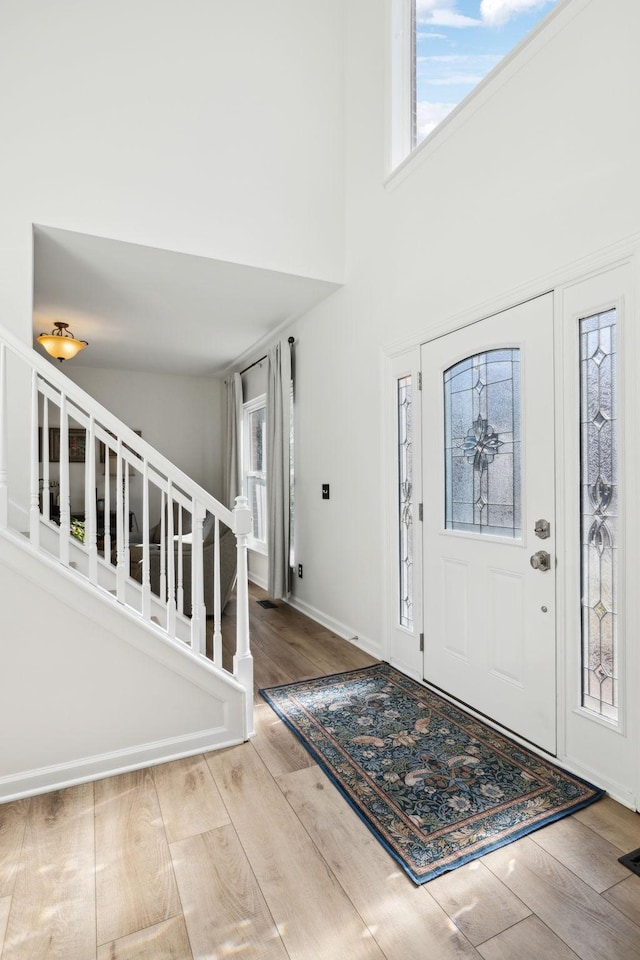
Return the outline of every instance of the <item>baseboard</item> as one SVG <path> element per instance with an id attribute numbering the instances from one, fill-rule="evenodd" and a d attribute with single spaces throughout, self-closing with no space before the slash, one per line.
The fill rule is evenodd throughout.
<path id="1" fill-rule="evenodd" d="M 267 579 L 259 575 L 249 571 L 248 576 L 249 581 L 253 583 L 257 586 L 266 591 L 268 588 L 268 584 Z"/>
<path id="2" fill-rule="evenodd" d="M 399 658 L 391 656 L 388 661 L 390 665 L 400 672 L 419 683 L 424 682 L 420 672 Z"/>
<path id="3" fill-rule="evenodd" d="M 382 648 L 381 643 L 372 640 L 359 634 L 353 629 L 294 596 L 290 596 L 287 602 L 290 606 L 365 652 L 377 659 L 382 659 Z"/>
<path id="4" fill-rule="evenodd" d="M 557 758 L 557 763 L 569 772 L 605 790 L 610 797 L 631 810 L 636 811 L 636 804 L 633 794 L 626 788 L 616 781 L 609 779 L 587 765 L 577 763 L 570 758 L 559 754 Z"/>
<path id="5" fill-rule="evenodd" d="M 242 740 L 230 738 L 226 727 L 218 727 L 160 741 L 144 744 L 67 763 L 39 768 L 0 778 L 0 803 L 7 802 L 80 784 L 167 762 L 213 750 L 237 745 Z"/>

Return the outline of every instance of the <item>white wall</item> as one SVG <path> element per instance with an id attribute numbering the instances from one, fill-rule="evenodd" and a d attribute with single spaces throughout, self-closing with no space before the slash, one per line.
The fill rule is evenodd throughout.
<path id="1" fill-rule="evenodd" d="M 57 563 L 33 556 L 0 534 L 0 618 L 4 665 L 0 677 L 0 724 L 5 732 L 0 758 L 0 801 L 157 762 L 244 740 L 243 699 L 235 685 L 216 675 L 212 667 L 195 663 L 187 653 L 133 620 L 122 607 L 73 582 Z"/>
<path id="2" fill-rule="evenodd" d="M 466 310 L 482 315 L 482 305 L 538 278 L 544 291 L 549 273 L 640 230 L 640 142 L 636 120 L 640 78 L 635 40 L 640 30 L 640 7 L 632 0 L 579 0 L 567 9 L 577 14 L 557 35 L 536 45 L 504 86 L 494 87 L 454 129 L 440 131 L 408 174 L 385 189 L 387 5 L 383 0 L 353 0 L 348 4 L 347 107 L 347 192 L 348 278 L 346 286 L 285 333 L 296 335 L 297 415 L 296 561 L 304 562 L 304 580 L 294 580 L 295 598 L 381 648 L 384 629 L 382 443 L 381 348 L 426 340 L 433 327 Z M 321 501 L 321 482 L 331 482 L 331 501 Z"/>
<path id="3" fill-rule="evenodd" d="M 221 380 L 204 378 L 80 367 L 68 364 L 64 371 L 70 378 L 131 428 L 142 432 L 142 437 L 216 498 L 221 498 L 222 473 L 221 452 L 222 447 L 223 387 Z"/>
<path id="4" fill-rule="evenodd" d="M 342 101 L 342 0 L 278 0 L 231 3 L 220 0 L 113 0 L 107 4 L 98 0 L 3 0 L 0 12 L 0 123 L 3 142 L 0 164 L 0 321 L 30 342 L 31 308 L 31 223 L 37 223 L 169 249 L 332 280 L 342 280 L 344 193 Z"/>

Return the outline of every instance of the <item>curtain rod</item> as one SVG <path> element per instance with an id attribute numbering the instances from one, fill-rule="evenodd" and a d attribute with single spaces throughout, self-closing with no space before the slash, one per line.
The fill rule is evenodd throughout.
<path id="1" fill-rule="evenodd" d="M 255 361 L 239 372 L 241 377 L 243 375 L 247 372 L 252 368 L 266 359 L 267 355 L 266 354 Z M 288 339 L 289 346 L 295 344 L 295 339 L 292 335 Z"/>

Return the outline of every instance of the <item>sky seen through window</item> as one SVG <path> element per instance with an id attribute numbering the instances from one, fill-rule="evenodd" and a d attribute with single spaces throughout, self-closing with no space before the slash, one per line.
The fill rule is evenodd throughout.
<path id="1" fill-rule="evenodd" d="M 555 5 L 558 0 L 415 0 L 416 34 L 415 96 L 416 100 L 416 143 L 420 143 L 470 92 L 543 18 Z"/>

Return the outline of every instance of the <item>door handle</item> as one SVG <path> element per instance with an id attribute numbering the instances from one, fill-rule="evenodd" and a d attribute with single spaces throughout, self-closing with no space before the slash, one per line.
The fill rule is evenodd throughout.
<path id="1" fill-rule="evenodd" d="M 542 572 L 549 571 L 551 566 L 551 559 L 550 555 L 547 551 L 541 550 L 533 554 L 530 558 L 530 563 L 533 568 Z"/>

